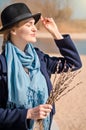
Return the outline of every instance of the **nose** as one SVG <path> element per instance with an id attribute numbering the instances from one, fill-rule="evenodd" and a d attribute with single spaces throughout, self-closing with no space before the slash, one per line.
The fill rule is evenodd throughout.
<path id="1" fill-rule="evenodd" d="M 37 30 L 36 26 L 34 25 L 33 24 L 32 31 L 36 32 Z"/>

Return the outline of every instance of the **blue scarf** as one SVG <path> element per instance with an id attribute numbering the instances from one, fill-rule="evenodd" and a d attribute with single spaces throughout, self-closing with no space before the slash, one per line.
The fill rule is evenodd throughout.
<path id="1" fill-rule="evenodd" d="M 8 76 L 8 102 L 7 107 L 11 106 L 13 105 L 11 104 L 15 104 L 17 108 L 24 108 L 29 109 L 39 105 L 39 104 L 43 104 L 46 103 L 48 96 L 48 91 L 47 84 L 45 78 L 41 72 L 40 69 L 40 62 L 37 54 L 32 44 L 27 44 L 24 52 L 18 49 L 18 48 L 8 41 L 6 44 L 5 49 L 5 54 L 7 62 Z M 50 116 L 49 116 L 45 119 L 44 120 L 44 130 L 48 130 L 49 128 L 50 120 Z M 31 124 L 31 129 L 28 130 L 30 130 L 34 129 L 33 128 L 34 121 L 32 119 Z M 25 72 L 24 68 L 27 68 L 29 73 L 29 75 Z M 9 105 L 10 103 L 11 105 Z"/>

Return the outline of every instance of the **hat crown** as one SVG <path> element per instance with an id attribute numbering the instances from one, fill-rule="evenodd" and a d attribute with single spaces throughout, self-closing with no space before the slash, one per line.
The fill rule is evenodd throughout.
<path id="1" fill-rule="evenodd" d="M 22 15 L 27 14 L 27 13 L 31 15 L 32 14 L 29 8 L 23 3 L 16 3 L 14 4 L 13 4 L 4 9 L 1 14 L 1 18 L 3 26 L 7 24 L 8 23 L 9 23 L 16 18 Z"/>
<path id="2" fill-rule="evenodd" d="M 23 20 L 30 18 L 34 18 L 35 22 L 35 25 L 37 23 L 40 18 L 41 14 L 41 13 L 32 14 L 30 10 L 27 5 L 26 5 L 23 3 L 15 3 L 11 5 L 10 5 L 3 10 L 1 14 L 1 18 L 2 26 L 0 29 L 0 35 L 2 32 L 3 34 L 5 30 L 12 27 L 13 26 L 17 23 Z"/>

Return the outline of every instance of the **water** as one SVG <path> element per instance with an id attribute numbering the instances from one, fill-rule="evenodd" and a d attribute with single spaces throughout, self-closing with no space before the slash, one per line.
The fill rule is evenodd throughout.
<path id="1" fill-rule="evenodd" d="M 46 38 L 48 39 L 38 39 L 38 41 L 37 46 L 42 49 L 45 53 L 57 53 L 58 51 L 58 50 L 55 44 L 52 39 Z M 80 55 L 81 54 L 82 55 L 86 55 L 86 40 L 73 40 L 74 43 Z"/>
<path id="2" fill-rule="evenodd" d="M 49 38 L 40 38 L 42 39 L 37 39 L 37 43 L 35 43 L 35 46 L 41 49 L 43 52 L 48 53 L 54 53 L 52 54 L 56 53 L 55 54 L 59 52 L 59 51 L 54 42 L 53 39 Z M 73 40 L 77 49 L 79 53 L 79 54 L 84 55 L 86 55 L 86 40 Z M 2 40 L 1 36 L 0 39 L 0 49 L 1 51 Z"/>
<path id="3" fill-rule="evenodd" d="M 77 49 L 79 53 L 79 54 L 86 55 L 86 40 L 75 40 L 74 42 Z"/>

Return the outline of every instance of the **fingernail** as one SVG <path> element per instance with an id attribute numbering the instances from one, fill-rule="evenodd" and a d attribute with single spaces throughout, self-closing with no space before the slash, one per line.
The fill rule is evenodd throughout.
<path id="1" fill-rule="evenodd" d="M 52 106 L 50 106 L 50 109 L 52 109 Z"/>

